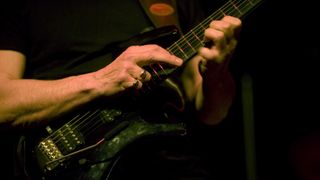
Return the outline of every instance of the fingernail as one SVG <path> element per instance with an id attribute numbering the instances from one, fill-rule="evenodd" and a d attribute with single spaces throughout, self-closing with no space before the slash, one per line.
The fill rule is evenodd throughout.
<path id="1" fill-rule="evenodd" d="M 180 64 L 184 63 L 183 62 L 183 60 L 179 58 L 175 60 Z"/>

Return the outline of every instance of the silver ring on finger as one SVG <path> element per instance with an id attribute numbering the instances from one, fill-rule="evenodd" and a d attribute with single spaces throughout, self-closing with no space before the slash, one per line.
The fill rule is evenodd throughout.
<path id="1" fill-rule="evenodd" d="M 139 87 L 139 80 L 135 79 L 134 83 L 133 83 L 132 87 L 137 88 Z"/>
<path id="2" fill-rule="evenodd" d="M 147 71 L 143 69 L 140 74 L 140 77 L 143 81 L 145 79 L 147 75 Z"/>

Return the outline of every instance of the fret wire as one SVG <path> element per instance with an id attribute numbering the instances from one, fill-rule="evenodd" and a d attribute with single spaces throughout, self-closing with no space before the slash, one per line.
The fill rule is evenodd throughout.
<path id="1" fill-rule="evenodd" d="M 223 15 L 230 14 L 228 15 L 241 16 L 251 8 L 253 2 L 251 0 L 250 3 L 246 3 L 242 2 L 237 6 L 236 5 L 229 2 L 230 3 L 227 3 L 217 11 L 206 19 L 206 20 L 197 26 L 188 33 L 185 36 L 176 42 L 176 44 L 179 44 L 179 49 L 183 51 L 185 57 L 186 54 L 190 54 L 184 50 L 182 41 L 184 40 L 183 38 L 188 39 L 192 39 L 187 41 L 191 42 L 198 39 L 204 35 L 204 34 L 200 32 L 203 32 L 205 28 L 204 27 L 209 25 L 210 22 L 216 17 L 222 16 L 221 13 L 221 11 Z M 203 42 L 201 41 L 202 43 L 196 43 L 195 49 L 200 47 L 203 46 Z M 198 32 L 200 35 L 193 36 Z M 167 48 L 169 49 L 173 49 L 173 45 L 172 47 Z M 239 9 L 238 10 L 234 8 L 236 7 Z M 196 37 L 196 39 L 194 38 L 192 37 Z M 171 52 L 175 53 L 174 51 Z M 189 53 L 192 54 L 192 53 L 193 52 Z"/>
<path id="2" fill-rule="evenodd" d="M 235 9 L 240 13 L 241 16 L 243 14 L 238 7 L 233 1 L 229 1 L 232 5 L 234 8 Z"/>
<path id="3" fill-rule="evenodd" d="M 245 0 L 248 1 L 251 5 L 255 5 L 254 4 L 251 0 Z"/>
<path id="4" fill-rule="evenodd" d="M 174 43 L 179 50 L 181 53 L 182 51 L 182 53 L 185 58 L 189 58 L 188 57 L 185 52 L 178 43 L 179 42 L 176 42 Z"/>
<path id="5" fill-rule="evenodd" d="M 242 13 L 244 14 L 250 10 L 252 6 L 253 8 L 254 4 L 252 4 L 252 1 L 248 1 L 251 3 L 243 3 L 238 6 L 241 10 L 242 8 Z M 249 0 L 245 0 L 247 1 Z"/>
<path id="6" fill-rule="evenodd" d="M 173 44 L 171 49 L 169 47 L 168 50 L 171 54 L 177 55 L 175 56 L 180 57 L 179 52 L 179 50 L 177 46 L 173 46 L 175 44 Z"/>
<path id="7" fill-rule="evenodd" d="M 227 15 L 230 15 L 235 16 L 240 18 L 242 16 L 247 12 L 255 5 L 262 1 L 263 0 L 241 0 L 239 1 L 235 0 L 232 2 L 236 1 L 236 5 L 230 1 L 226 3 L 216 11 L 208 17 L 201 23 L 196 26 L 183 36 L 177 41 L 167 48 L 167 49 L 170 53 L 175 55 L 181 58 L 182 59 L 186 60 L 188 59 L 198 51 L 195 50 L 201 47 L 204 46 L 204 41 L 200 39 L 204 39 L 204 31 L 209 25 L 209 24 L 212 20 L 221 18 Z M 168 72 L 170 71 L 176 68 L 171 68 L 173 69 L 168 70 Z"/>
<path id="8" fill-rule="evenodd" d="M 217 10 L 222 13 L 223 16 L 226 16 L 228 14 L 224 14 L 226 13 L 220 9 Z"/>
<path id="9" fill-rule="evenodd" d="M 222 7 L 215 13 L 210 16 L 197 26 L 194 28 L 188 33 L 181 38 L 171 46 L 167 49 L 171 52 L 181 58 L 189 58 L 195 53 L 197 53 L 193 50 L 196 49 L 204 45 L 203 41 L 199 38 L 203 38 L 204 34 L 204 31 L 205 27 L 208 27 L 210 22 L 214 19 L 218 17 L 222 17 L 228 14 L 230 14 L 228 15 L 234 14 L 234 16 L 241 16 L 250 9 L 250 5 L 253 6 L 251 0 L 250 3 L 246 4 L 242 2 L 237 6 L 237 5 L 230 3 L 226 3 L 226 5 Z M 194 45 L 192 49 L 193 51 L 190 50 L 190 48 L 185 49 L 184 45 L 189 45 L 189 46 L 191 45 L 189 44 Z M 187 41 L 187 44 L 183 43 L 183 41 Z M 245 12 L 241 12 L 242 9 Z M 182 52 L 182 57 L 181 55 Z"/>
<path id="10" fill-rule="evenodd" d="M 192 49 L 190 50 L 196 51 L 192 45 L 187 39 L 185 36 L 182 36 L 182 40 L 183 38 L 184 40 L 187 44 L 188 45 L 190 45 L 188 46 Z M 191 40 L 192 40 L 192 39 L 191 38 Z"/>
<path id="11" fill-rule="evenodd" d="M 168 49 L 168 51 L 172 54 L 173 54 L 178 57 L 181 58 L 185 57 L 182 55 L 184 53 L 181 53 L 180 48 L 179 50 L 178 46 L 172 46 L 172 49 Z M 173 50 L 174 49 L 176 50 Z"/>
<path id="12" fill-rule="evenodd" d="M 191 44 L 193 44 L 194 41 L 193 40 L 194 38 L 193 37 L 190 39 L 190 36 L 186 36 L 186 35 L 185 36 L 182 36 L 182 38 L 180 38 L 180 41 L 177 41 L 177 43 L 176 44 L 180 47 L 180 49 L 182 49 L 184 53 L 187 54 L 191 53 L 191 54 L 197 52 L 194 47 L 191 46 Z M 185 47 L 185 43 L 184 42 L 187 42 L 187 45 L 191 46 L 193 49 L 191 49 L 189 47 Z M 185 57 L 188 58 L 190 56 L 188 55 L 188 57 Z M 192 51 L 192 52 L 188 52 L 188 51 Z M 199 45 L 196 43 L 196 45 Z M 193 52 L 192 50 L 194 50 Z M 204 31 L 204 28 L 203 31 Z M 189 39 L 190 39 L 190 40 Z M 191 43 L 190 43 L 191 42 Z M 197 47 L 196 47 L 197 48 Z"/>
<path id="13" fill-rule="evenodd" d="M 230 9 L 230 11 L 228 15 L 234 16 L 237 17 L 238 17 L 242 14 L 240 13 L 239 12 L 239 11 L 233 7 L 233 5 L 229 0 L 229 2 L 232 6 L 232 7 L 234 8 Z"/>
<path id="14" fill-rule="evenodd" d="M 195 39 L 199 41 L 198 42 L 202 45 L 204 45 L 203 41 L 202 41 L 196 33 L 192 30 L 190 32 L 194 35 L 192 36 L 197 38 Z"/>
<path id="15" fill-rule="evenodd" d="M 193 34 L 196 34 L 196 32 L 201 32 L 201 38 L 204 34 L 203 31 L 204 31 L 207 26 L 208 28 L 209 22 L 211 22 L 212 17 L 210 17 L 210 21 L 208 20 L 209 18 L 202 23 L 201 23 L 197 26 L 184 36 L 184 38 L 187 38 L 192 37 Z M 195 45 L 197 45 L 196 49 L 197 48 L 201 47 L 204 43 L 201 40 L 200 42 L 202 43 L 198 43 Z M 182 38 L 176 43 L 177 44 L 178 44 L 182 42 Z M 199 39 L 200 36 L 194 36 Z M 169 47 L 169 49 L 172 49 L 172 47 Z M 191 52 L 190 54 L 193 54 L 194 52 L 193 53 Z M 186 57 L 186 58 L 190 58 L 188 57 L 190 56 Z"/>
<path id="16" fill-rule="evenodd" d="M 223 12 L 224 16 L 226 14 L 237 16 L 237 15 L 241 15 L 245 14 L 242 12 L 242 14 L 236 13 L 234 6 L 235 5 L 229 2 L 230 3 L 227 3 L 217 11 L 210 16 L 197 26 L 183 37 L 189 39 L 191 37 L 199 31 L 204 31 L 205 28 L 204 27 L 209 25 L 210 22 L 217 17 L 221 16 L 221 12 Z M 244 2 L 240 2 L 240 5 L 236 6 L 238 7 L 241 12 L 242 8 L 243 8 L 245 13 L 246 12 L 250 9 L 250 5 L 253 2 L 251 1 L 250 1 L 251 3 L 243 6 L 245 4 Z M 184 39 L 179 39 L 176 44 L 180 44 L 183 40 Z M 167 49 L 172 49 L 173 47 L 174 46 L 170 47 Z M 202 36 L 196 36 L 198 38 Z M 199 45 L 200 48 L 201 44 L 201 42 Z M 226 12 L 229 11 L 229 13 Z M 182 46 L 181 45 L 180 50 Z M 197 46 L 196 48 L 198 48 Z"/>
<path id="17" fill-rule="evenodd" d="M 203 46 L 203 42 L 199 39 L 203 37 L 204 34 L 203 31 L 215 17 L 221 17 L 221 11 L 224 17 L 226 14 L 231 15 L 237 16 L 236 14 L 232 14 L 238 12 L 239 16 L 241 16 L 251 9 L 251 7 L 260 2 L 262 0 L 256 0 L 254 3 L 253 0 L 244 0 L 250 3 L 245 4 L 241 1 L 239 5 L 236 5 L 232 2 L 230 1 L 231 6 L 225 5 L 219 9 L 220 10 L 215 13 L 214 13 L 197 26 L 175 43 L 171 46 L 168 48 L 171 52 L 175 54 L 182 53 L 182 55 L 186 58 L 188 58 L 196 52 L 195 49 L 196 48 Z M 86 121 L 89 119 L 94 118 L 101 118 L 95 114 L 99 112 L 99 110 L 97 110 L 93 112 L 88 112 L 81 117 L 80 118 L 76 117 L 69 122 L 68 121 L 67 125 L 71 125 L 71 127 L 75 127 L 82 128 L 86 126 L 92 120 Z M 183 47 L 183 40 L 189 43 L 185 44 L 191 46 L 195 41 L 195 46 L 188 50 L 188 49 L 184 50 Z M 54 141 L 55 140 L 60 137 L 59 136 L 55 136 L 55 133 L 51 135 L 47 138 L 52 137 Z M 65 130 L 64 126 L 60 128 L 61 132 L 65 132 Z M 153 70 L 157 76 L 159 75 L 156 71 L 156 70 L 152 68 Z M 159 64 L 160 68 L 164 71 L 163 67 Z M 227 14 L 226 11 L 230 11 Z M 81 122 L 78 125 L 77 122 Z M 96 127 L 91 126 L 91 127 L 96 128 Z"/>

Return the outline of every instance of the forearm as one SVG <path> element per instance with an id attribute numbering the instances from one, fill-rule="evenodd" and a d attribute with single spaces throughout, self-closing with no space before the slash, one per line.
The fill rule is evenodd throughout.
<path id="1" fill-rule="evenodd" d="M 197 114 L 198 120 L 207 124 L 213 125 L 218 123 L 225 118 L 231 105 L 234 94 L 235 88 L 234 82 L 232 77 L 227 67 L 227 63 L 220 64 L 215 62 L 210 62 L 206 66 L 206 71 L 201 73 L 200 72 L 198 67 L 202 57 L 197 56 L 189 62 L 186 67 L 182 75 L 182 83 L 185 90 L 186 94 L 187 101 L 194 103 L 194 106 Z"/>
<path id="2" fill-rule="evenodd" d="M 203 79 L 196 98 L 196 105 L 199 113 L 198 114 L 202 122 L 213 125 L 218 123 L 225 119 L 227 115 L 232 104 L 235 93 L 235 86 L 234 81 L 229 70 L 221 70 L 214 68 L 218 72 L 214 73 L 205 73 L 202 79 Z M 221 64 L 217 64 L 217 66 L 222 66 Z"/>
<path id="3" fill-rule="evenodd" d="M 64 79 L 47 81 L 26 79 L 0 79 L 1 86 L 0 89 L 0 123 L 9 123 L 13 125 L 19 125 L 29 123 L 40 122 L 51 119 L 64 113 L 72 109 L 88 102 L 98 97 L 99 94 L 96 90 L 97 85 L 90 73 L 85 75 L 69 77 Z"/>

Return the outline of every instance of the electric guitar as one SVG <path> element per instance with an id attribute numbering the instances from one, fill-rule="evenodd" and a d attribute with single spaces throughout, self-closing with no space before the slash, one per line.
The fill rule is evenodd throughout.
<path id="1" fill-rule="evenodd" d="M 77 114 L 70 114 L 36 132 L 23 136 L 20 140 L 18 151 L 19 151 L 20 164 L 27 177 L 34 179 L 55 179 L 70 172 L 70 177 L 78 179 L 107 179 L 121 152 L 127 147 L 142 138 L 157 135 L 175 135 L 182 136 L 186 134 L 185 122 L 155 122 L 149 121 L 143 118 L 139 103 L 140 98 L 147 97 L 159 84 L 167 79 L 171 75 L 179 69 L 176 67 L 166 67 L 161 64 L 154 64 L 147 67 L 152 76 L 152 81 L 142 88 L 139 94 L 131 95 L 128 100 L 118 99 L 112 101 L 107 104 L 100 104 L 86 109 Z M 126 47 L 130 45 L 152 43 L 158 41 L 161 45 L 166 46 L 168 51 L 184 60 L 186 62 L 195 55 L 200 47 L 205 46 L 204 38 L 204 31 L 212 20 L 221 18 L 227 15 L 243 18 L 247 15 L 260 4 L 263 0 L 231 0 L 227 2 L 199 24 L 184 35 L 180 36 L 177 29 L 170 26 L 157 29 L 133 38 L 129 41 L 119 45 L 119 47 Z M 168 46 L 168 39 L 177 40 Z"/>

